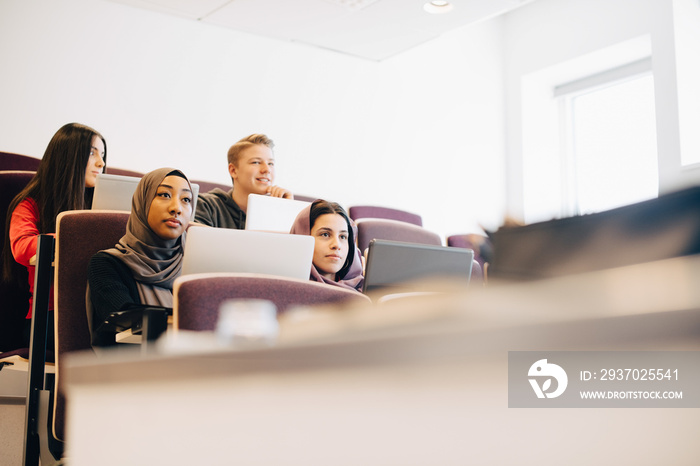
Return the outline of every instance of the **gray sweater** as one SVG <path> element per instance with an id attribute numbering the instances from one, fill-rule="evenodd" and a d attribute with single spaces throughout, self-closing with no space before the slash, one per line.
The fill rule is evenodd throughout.
<path id="1" fill-rule="evenodd" d="M 237 229 L 244 229 L 246 221 L 246 213 L 232 200 L 232 190 L 226 192 L 219 188 L 217 188 L 207 193 L 201 193 L 198 197 L 195 215 L 195 221 L 209 226 L 222 228 Z"/>

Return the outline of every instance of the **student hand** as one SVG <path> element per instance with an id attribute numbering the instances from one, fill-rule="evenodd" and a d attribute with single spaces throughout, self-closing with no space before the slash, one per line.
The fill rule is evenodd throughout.
<path id="1" fill-rule="evenodd" d="M 268 194 L 272 197 L 278 197 L 288 199 L 293 199 L 293 194 L 289 191 L 285 189 L 278 186 L 272 186 L 267 189 Z"/>

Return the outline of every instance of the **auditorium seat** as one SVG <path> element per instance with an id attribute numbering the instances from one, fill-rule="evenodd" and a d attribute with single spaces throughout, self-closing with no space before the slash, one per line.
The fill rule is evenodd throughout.
<path id="1" fill-rule="evenodd" d="M 422 217 L 417 214 L 402 210 L 379 206 L 359 205 L 359 206 L 350 206 L 348 213 L 351 219 L 356 220 L 363 218 L 369 218 L 388 219 L 406 222 L 419 226 L 422 226 Z"/>
<path id="2" fill-rule="evenodd" d="M 91 340 L 86 311 L 87 267 L 90 259 L 96 252 L 113 247 L 125 233 L 129 212 L 80 210 L 62 212 L 57 218 L 54 284 L 54 304 L 56 359 L 56 383 L 58 387 L 61 366 L 66 354 L 75 351 L 91 349 Z M 61 390 L 55 390 L 53 431 L 56 438 L 63 441 L 65 437 L 64 431 L 65 399 Z"/>
<path id="3" fill-rule="evenodd" d="M 447 245 L 451 247 L 458 247 L 472 249 L 475 254 L 474 258 L 483 269 L 486 262 L 489 262 L 492 248 L 490 240 L 487 236 L 475 234 L 455 234 L 447 237 Z"/>
<path id="4" fill-rule="evenodd" d="M 300 194 L 294 194 L 294 199 L 306 202 L 313 202 L 320 198 L 311 196 Z"/>
<path id="5" fill-rule="evenodd" d="M 379 239 L 435 245 L 442 245 L 442 239 L 439 235 L 420 226 L 413 224 L 395 220 L 385 219 L 363 218 L 356 221 L 358 232 L 358 247 L 363 255 L 372 239 Z"/>
<path id="6" fill-rule="evenodd" d="M 190 182 L 199 185 L 199 193 L 206 193 L 211 191 L 216 188 L 219 188 L 227 192 L 232 189 L 232 184 L 224 184 L 215 182 L 200 180 L 194 180 L 194 179 Z"/>
<path id="7" fill-rule="evenodd" d="M 22 344 L 22 334 L 29 305 L 29 299 L 28 280 L 26 268 L 16 263 L 16 272 L 20 277 L 17 283 L 10 283 L 0 280 L 0 303 L 2 307 L 0 314 L 0 351 L 8 351 L 20 348 Z M 3 253 L 7 213 L 10 204 L 16 195 L 24 188 L 34 175 L 34 171 L 12 170 L 0 171 L 0 258 Z"/>
<path id="8" fill-rule="evenodd" d="M 243 273 L 209 273 L 182 276 L 175 281 L 173 292 L 174 297 L 173 320 L 175 329 L 202 331 L 206 330 L 211 331 L 215 329 L 218 318 L 220 305 L 225 301 L 231 299 L 264 299 L 272 301 L 277 306 L 278 314 L 296 306 L 307 306 L 332 303 L 337 304 L 370 303 L 369 298 L 360 293 L 336 286 L 310 281 L 270 275 Z"/>
<path id="9" fill-rule="evenodd" d="M 0 152 L 0 170 L 19 170 L 36 171 L 41 159 L 37 158 L 19 154 L 4 152 Z"/>
<path id="10" fill-rule="evenodd" d="M 108 165 L 105 169 L 105 173 L 107 174 L 127 176 L 136 177 L 140 178 L 145 174 L 140 172 L 132 170 L 125 169 L 119 168 L 115 168 Z"/>

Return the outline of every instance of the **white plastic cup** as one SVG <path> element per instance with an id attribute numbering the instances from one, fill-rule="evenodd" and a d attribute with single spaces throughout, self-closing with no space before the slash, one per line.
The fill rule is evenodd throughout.
<path id="1" fill-rule="evenodd" d="M 277 319 L 277 308 L 273 302 L 261 299 L 235 299 L 223 302 L 219 309 L 219 317 L 216 329 L 217 338 L 221 343 L 241 348 L 246 348 L 260 346 L 273 346 L 279 334 L 279 327 Z"/>

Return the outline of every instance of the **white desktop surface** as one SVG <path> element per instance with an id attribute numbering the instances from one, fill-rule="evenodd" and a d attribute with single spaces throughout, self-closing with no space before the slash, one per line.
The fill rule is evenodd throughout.
<path id="1" fill-rule="evenodd" d="M 700 261 L 697 257 L 524 285 L 495 286 L 476 294 L 390 301 L 385 307 L 354 308 L 334 317 L 324 312 L 307 320 L 282 319 L 280 344 L 275 348 L 244 352 L 224 351 L 186 355 L 108 355 L 100 360 L 83 354 L 70 357 L 63 380 L 69 393 L 68 456 L 71 466 L 132 464 L 381 465 L 619 465 L 696 464 L 700 454 L 700 443 L 696 441 L 700 420 L 697 409 L 622 408 L 508 409 L 507 360 L 508 350 L 700 350 L 700 291 L 696 291 L 700 268 Z M 622 279 L 647 285 L 640 302 L 637 297 L 624 298 Z M 664 276 L 658 287 L 650 282 Z"/>

